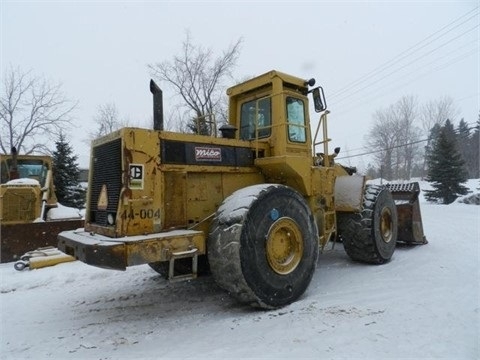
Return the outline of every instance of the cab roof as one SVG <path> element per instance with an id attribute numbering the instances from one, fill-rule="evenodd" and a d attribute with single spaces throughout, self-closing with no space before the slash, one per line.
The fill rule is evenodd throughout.
<path id="1" fill-rule="evenodd" d="M 234 96 L 245 93 L 265 85 L 272 83 L 274 78 L 280 78 L 284 83 L 288 83 L 298 87 L 307 89 L 306 80 L 281 72 L 274 70 L 268 72 L 239 84 L 238 84 L 227 89 L 227 95 L 231 97 Z"/>

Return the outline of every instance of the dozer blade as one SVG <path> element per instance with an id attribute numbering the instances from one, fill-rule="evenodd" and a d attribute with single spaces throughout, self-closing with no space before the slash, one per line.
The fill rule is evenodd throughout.
<path id="1" fill-rule="evenodd" d="M 23 254 L 34 249 L 49 246 L 57 246 L 57 234 L 63 231 L 80 228 L 84 226 L 84 220 L 79 219 L 77 220 L 65 220 L 17 224 L 1 224 L 0 230 L 1 236 L 1 241 L 0 262 L 3 263 L 19 260 Z"/>
<path id="2" fill-rule="evenodd" d="M 398 184 L 386 184 L 391 193 L 396 205 L 398 217 L 398 232 L 397 243 L 403 243 L 409 245 L 427 244 L 428 242 L 424 235 L 419 200 L 420 187 L 417 181 L 412 183 Z"/>

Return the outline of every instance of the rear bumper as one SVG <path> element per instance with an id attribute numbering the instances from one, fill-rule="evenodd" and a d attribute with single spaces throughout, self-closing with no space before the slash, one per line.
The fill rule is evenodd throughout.
<path id="1" fill-rule="evenodd" d="M 111 238 L 97 234 L 93 234 L 80 230 L 67 231 L 61 232 L 58 236 L 58 249 L 71 256 L 87 264 L 103 268 L 119 270 L 124 270 L 129 266 L 144 264 L 160 261 L 169 261 L 173 254 L 184 251 L 188 251 L 192 249 L 198 249 L 198 255 L 205 254 L 205 237 L 203 232 L 190 230 L 177 230 L 155 234 L 117 238 Z"/>

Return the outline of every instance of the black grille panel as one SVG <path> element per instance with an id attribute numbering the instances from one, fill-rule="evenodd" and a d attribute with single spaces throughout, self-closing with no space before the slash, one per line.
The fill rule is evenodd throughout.
<path id="1" fill-rule="evenodd" d="M 90 222 L 102 226 L 107 226 L 107 214 L 111 213 L 115 214 L 118 207 L 119 197 L 122 186 L 122 181 L 121 138 L 98 146 L 93 149 L 93 170 L 90 197 Z M 98 209 L 98 201 L 103 185 L 107 185 L 107 192 L 108 204 L 106 210 L 102 210 Z"/>

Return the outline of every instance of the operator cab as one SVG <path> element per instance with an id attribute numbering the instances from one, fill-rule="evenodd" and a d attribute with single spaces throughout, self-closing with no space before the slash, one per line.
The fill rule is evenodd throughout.
<path id="1" fill-rule="evenodd" d="M 45 186 L 48 169 L 48 164 L 41 158 L 36 158 L 20 156 L 15 160 L 10 156 L 7 155 L 0 158 L 0 164 L 1 184 L 5 184 L 9 181 L 16 179 L 25 179 L 25 178 L 37 180 L 41 188 Z"/>
<path id="2" fill-rule="evenodd" d="M 271 71 L 250 80 L 227 89 L 230 103 L 229 109 L 229 129 L 238 129 L 234 136 L 231 132 L 228 137 L 246 141 L 254 141 L 260 143 L 269 143 L 272 151 L 270 155 L 275 156 L 290 154 L 305 155 L 310 154 L 312 141 L 310 131 L 310 121 L 308 111 L 308 94 L 313 92 L 313 102 L 318 113 L 326 109 L 322 87 L 311 88 L 315 83 L 314 79 L 306 80 L 288 75 L 277 71 Z"/>

